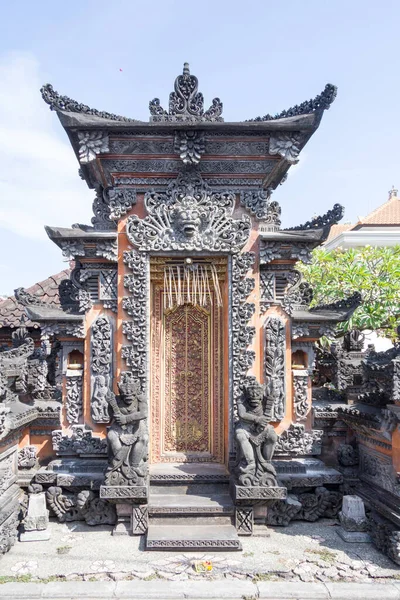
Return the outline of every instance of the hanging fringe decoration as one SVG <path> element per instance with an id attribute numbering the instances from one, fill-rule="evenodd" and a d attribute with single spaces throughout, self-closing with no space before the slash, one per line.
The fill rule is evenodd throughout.
<path id="1" fill-rule="evenodd" d="M 169 265 L 164 267 L 164 308 L 172 308 L 177 305 L 182 305 L 186 303 L 204 307 L 208 302 L 213 303 L 213 295 L 211 289 L 214 293 L 217 306 L 222 306 L 222 296 L 217 271 L 214 264 L 207 265 L 195 263 L 181 266 L 179 265 L 173 266 Z"/>

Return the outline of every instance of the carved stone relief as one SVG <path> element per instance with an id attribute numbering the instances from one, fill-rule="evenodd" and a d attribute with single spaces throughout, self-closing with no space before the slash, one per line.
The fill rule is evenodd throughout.
<path id="1" fill-rule="evenodd" d="M 49 508 L 60 522 L 67 522 L 84 520 L 87 524 L 92 526 L 104 524 L 113 525 L 116 523 L 116 516 L 115 507 L 106 500 L 99 498 L 97 494 L 90 490 L 83 490 L 79 492 L 72 493 L 64 490 L 58 486 L 50 486 L 46 492 L 46 498 Z"/>
<path id="2" fill-rule="evenodd" d="M 314 430 L 306 433 L 304 425 L 296 423 L 297 424 L 291 424 L 289 428 L 282 433 L 278 438 L 277 444 L 275 448 L 275 455 L 289 455 L 293 456 L 317 455 L 321 453 L 323 430 Z"/>
<path id="3" fill-rule="evenodd" d="M 66 417 L 69 424 L 78 424 L 83 411 L 83 397 L 82 395 L 83 379 L 82 375 L 72 376 L 68 375 L 66 378 L 66 401 L 65 399 Z"/>
<path id="4" fill-rule="evenodd" d="M 194 76 L 190 74 L 189 64 L 185 63 L 183 69 L 183 74 L 177 77 L 174 84 L 174 90 L 169 97 L 169 112 L 163 109 L 158 98 L 153 99 L 149 104 L 151 117 L 151 121 L 223 121 L 221 116 L 223 105 L 219 98 L 214 98 L 211 106 L 208 110 L 204 111 L 204 101 L 203 94 L 198 92 L 198 79 Z"/>
<path id="5" fill-rule="evenodd" d="M 117 398 L 111 390 L 108 394 L 107 399 L 113 411 L 113 422 L 107 433 L 107 437 L 109 452 L 109 465 L 105 477 L 105 486 L 142 486 L 146 484 L 148 471 L 148 433 L 147 420 L 148 414 L 147 399 L 141 388 L 141 381 L 137 379 L 129 372 L 124 372 L 121 376 L 118 386 L 120 394 Z"/>
<path id="6" fill-rule="evenodd" d="M 281 133 L 283 134 L 275 134 L 270 137 L 269 144 L 269 153 L 272 155 L 279 155 L 290 164 L 295 164 L 298 162 L 298 158 L 301 148 L 303 139 L 300 133 L 287 134 Z"/>
<path id="7" fill-rule="evenodd" d="M 18 468 L 31 468 L 35 466 L 36 462 L 36 458 L 37 454 L 35 446 L 28 446 L 30 445 L 24 447 L 18 451 Z"/>
<path id="8" fill-rule="evenodd" d="M 126 214 L 131 210 L 132 206 L 136 204 L 136 190 L 128 188 L 109 188 L 104 191 L 104 196 L 108 206 L 109 212 L 109 218 L 113 220 L 117 220 Z"/>
<path id="9" fill-rule="evenodd" d="M 210 191 L 198 172 L 186 171 L 179 174 L 177 180 L 172 182 L 163 194 L 152 191 L 146 193 L 144 201 L 148 216 L 142 219 L 134 215 L 128 218 L 126 229 L 129 241 L 141 250 L 189 250 L 202 250 L 226 252 L 237 252 L 244 246 L 250 234 L 251 224 L 249 217 L 245 214 L 239 219 L 232 219 L 235 203 L 235 195 L 227 192 L 223 193 Z"/>
<path id="10" fill-rule="evenodd" d="M 296 418 L 296 421 L 304 421 L 307 417 L 310 408 L 308 400 L 308 375 L 300 375 L 293 372 L 293 389 L 294 393 L 293 397 L 294 405 L 294 410 Z"/>
<path id="11" fill-rule="evenodd" d="M 83 425 L 72 425 L 72 435 L 70 436 L 63 434 L 62 430 L 54 430 L 52 433 L 52 441 L 53 449 L 57 454 L 74 455 L 107 455 L 107 440 L 94 436 L 92 430 L 88 429 Z"/>
<path id="12" fill-rule="evenodd" d="M 255 355 L 254 351 L 248 350 L 255 334 L 255 328 L 247 324 L 255 312 L 255 304 L 246 302 L 255 285 L 254 279 L 246 276 L 253 265 L 255 258 L 254 253 L 248 252 L 232 256 L 232 262 L 231 301 L 232 305 L 231 328 L 232 375 L 232 394 L 233 398 L 232 407 L 236 412 L 238 402 L 241 396 L 241 387 L 242 383 L 254 361 Z"/>
<path id="13" fill-rule="evenodd" d="M 304 263 L 311 263 L 311 254 L 313 247 L 309 244 L 301 242 L 284 246 L 281 242 L 271 241 L 264 241 L 260 248 L 260 261 L 261 265 L 266 264 L 274 260 L 281 259 L 291 259 L 293 258 L 301 261 Z"/>
<path id="14" fill-rule="evenodd" d="M 292 323 L 292 339 L 296 339 L 304 337 L 308 337 L 310 334 L 310 330 L 308 325 L 306 324 L 296 323 Z"/>
<path id="15" fill-rule="evenodd" d="M 149 292 L 149 258 L 147 254 L 133 250 L 124 252 L 124 263 L 131 269 L 131 274 L 125 275 L 124 282 L 125 287 L 129 290 L 130 296 L 124 297 L 122 301 L 123 308 L 130 317 L 130 321 L 123 321 L 122 328 L 123 332 L 132 343 L 128 346 L 123 346 L 122 351 L 122 355 L 135 379 L 139 379 L 142 383 L 142 390 L 147 391 L 147 375 L 148 353 L 147 325 L 148 315 L 147 309 Z"/>
<path id="16" fill-rule="evenodd" d="M 82 165 L 95 160 L 97 155 L 100 154 L 109 152 L 109 136 L 103 131 L 87 131 L 79 132 L 78 130 L 79 150 L 79 159 Z"/>
<path id="17" fill-rule="evenodd" d="M 271 463 L 277 438 L 274 428 L 269 424 L 274 404 L 274 398 L 269 396 L 265 386 L 258 383 L 254 377 L 248 377 L 242 387 L 242 394 L 238 402 L 238 420 L 235 426 L 235 437 L 237 452 L 236 476 L 239 485 L 248 486 L 264 486 L 277 487 L 276 470 Z"/>
<path id="18" fill-rule="evenodd" d="M 283 419 L 285 414 L 285 361 L 286 339 L 285 324 L 278 318 L 274 317 L 270 317 L 266 320 L 265 327 L 265 379 L 267 387 L 267 394 L 273 398 L 274 402 L 271 416 L 273 421 L 279 421 Z"/>
<path id="19" fill-rule="evenodd" d="M 337 94 L 337 87 L 331 84 L 327 84 L 322 92 L 313 99 L 304 102 L 300 104 L 285 110 L 280 113 L 273 116 L 268 114 L 254 119 L 250 119 L 249 121 L 267 121 L 307 114 L 317 111 L 327 110 L 335 99 Z"/>
<path id="20" fill-rule="evenodd" d="M 281 209 L 278 203 L 270 200 L 272 191 L 258 190 L 253 191 L 245 191 L 241 193 L 240 200 L 242 205 L 254 216 L 259 220 L 262 220 L 264 226 L 268 226 L 269 230 L 274 231 L 279 229 L 281 222 L 280 217 L 281 213 Z"/>
<path id="21" fill-rule="evenodd" d="M 112 387 L 113 365 L 113 332 L 110 320 L 106 317 L 101 316 L 96 319 L 91 328 L 91 414 L 93 421 L 100 423 L 108 423 L 110 419 L 108 410 L 107 393 Z"/>
<path id="22" fill-rule="evenodd" d="M 175 131 L 174 148 L 175 152 L 178 153 L 183 163 L 188 165 L 199 164 L 201 157 L 205 152 L 205 136 L 203 131 L 189 130 L 187 131 Z"/>
<path id="23" fill-rule="evenodd" d="M 317 217 L 301 225 L 289 228 L 286 230 L 305 230 L 322 228 L 330 226 L 337 223 L 342 219 L 344 212 L 344 208 L 339 204 L 335 204 L 334 207 L 325 214 Z"/>
<path id="24" fill-rule="evenodd" d="M 117 240 L 99 240 L 96 244 L 96 256 L 105 258 L 106 259 L 115 262 L 117 261 L 118 255 L 117 250 L 118 252 Z"/>

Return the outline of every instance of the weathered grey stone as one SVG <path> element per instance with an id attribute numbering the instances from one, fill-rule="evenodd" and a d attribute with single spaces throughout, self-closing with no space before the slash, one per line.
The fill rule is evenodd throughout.
<path id="1" fill-rule="evenodd" d="M 304 599 L 311 600 L 328 599 L 329 595 L 325 586 L 321 583 L 302 584 L 295 582 L 271 582 L 261 582 L 257 583 L 259 598 L 272 598 L 277 600 L 282 599 L 294 599 L 299 600 Z"/>
<path id="2" fill-rule="evenodd" d="M 36 494 L 30 494 L 29 497 L 28 511 L 24 521 L 24 531 L 20 537 L 20 542 L 35 541 L 42 541 L 50 539 L 50 532 L 46 531 L 49 521 L 49 514 L 46 505 L 46 500 L 45 493 L 43 492 Z"/>
<path id="3" fill-rule="evenodd" d="M 396 589 L 395 585 L 372 583 L 359 583 L 355 584 L 341 582 L 343 583 L 325 583 L 326 587 L 329 592 L 329 597 L 333 600 L 360 600 L 361 598 L 364 600 L 382 598 L 386 600 L 399 600 L 400 596 L 400 589 Z"/>
<path id="4" fill-rule="evenodd" d="M 372 539 L 368 533 L 359 531 L 348 531 L 341 527 L 336 530 L 338 535 L 347 543 L 372 543 Z"/>
<path id="5" fill-rule="evenodd" d="M 345 495 L 343 498 L 342 510 L 339 514 L 339 518 L 342 526 L 347 532 L 362 532 L 367 530 L 367 520 L 366 518 L 363 500 L 357 495 Z"/>

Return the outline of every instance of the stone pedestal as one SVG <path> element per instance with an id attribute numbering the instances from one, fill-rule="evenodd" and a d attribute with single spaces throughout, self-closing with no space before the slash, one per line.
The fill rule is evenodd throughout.
<path id="1" fill-rule="evenodd" d="M 351 543 L 363 543 L 372 542 L 370 537 L 367 532 L 367 520 L 365 514 L 364 504 L 361 498 L 355 495 L 347 495 L 343 497 L 342 511 L 339 514 L 339 519 L 341 523 L 342 527 L 337 530 L 338 535 L 345 541 Z"/>
<path id="2" fill-rule="evenodd" d="M 50 533 L 47 528 L 49 522 L 48 511 L 46 507 L 46 500 L 44 491 L 36 494 L 30 494 L 27 515 L 24 520 L 24 531 L 20 537 L 20 542 L 37 541 L 44 541 L 50 539 Z"/>
<path id="3" fill-rule="evenodd" d="M 148 526 L 148 509 L 147 505 L 148 497 L 148 486 L 108 486 L 102 485 L 100 488 L 100 498 L 108 500 L 116 505 L 117 519 L 117 523 L 113 530 L 112 535 L 116 536 L 121 535 L 141 535 L 147 532 Z"/>

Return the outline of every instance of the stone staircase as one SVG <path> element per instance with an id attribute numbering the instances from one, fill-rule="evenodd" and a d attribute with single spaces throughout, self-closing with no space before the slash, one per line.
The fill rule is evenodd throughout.
<path id="1" fill-rule="evenodd" d="M 241 550 L 241 545 L 233 524 L 234 508 L 229 492 L 229 476 L 223 465 L 205 464 L 191 464 L 177 465 L 154 465 L 150 472 L 149 525 L 146 542 L 146 549 L 173 550 Z"/>

